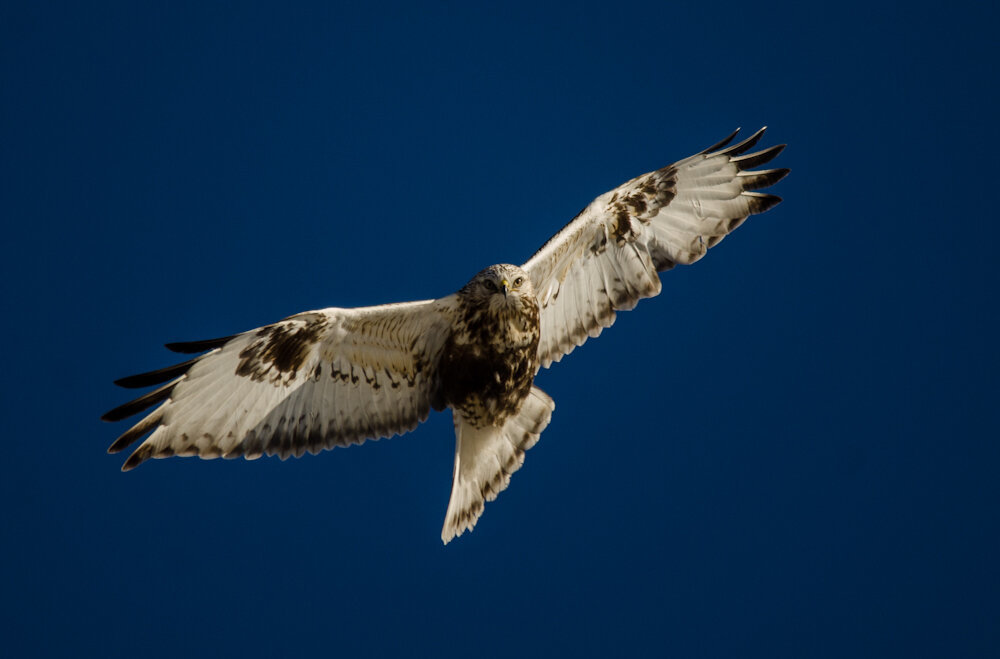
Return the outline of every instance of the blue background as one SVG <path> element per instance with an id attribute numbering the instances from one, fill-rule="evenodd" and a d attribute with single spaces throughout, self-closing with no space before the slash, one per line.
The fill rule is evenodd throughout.
<path id="1" fill-rule="evenodd" d="M 3 293 L 2 632 L 10 656 L 377 655 L 474 656 L 997 656 L 1000 634 L 997 258 L 997 10 L 974 4 L 789 3 L 445 4 L 283 7 L 242 3 L 7 3 L 0 8 L 2 281 Z M 312 308 L 363 305 L 444 296 L 490 262 L 522 262 L 592 198 L 630 178 L 702 150 L 739 125 L 748 130 L 770 125 L 763 144 L 789 143 L 775 164 L 794 170 L 775 190 L 786 202 L 748 223 L 698 264 L 664 274 L 664 291 L 536 380 L 558 402 L 553 423 L 473 533 L 442 547 L 439 532 L 449 492 L 454 441 L 449 414 L 438 414 L 409 436 L 289 462 L 165 460 L 123 475 L 105 447 L 126 427 L 99 423 L 98 415 L 128 398 L 111 380 L 173 363 L 161 343 L 224 336 Z"/>

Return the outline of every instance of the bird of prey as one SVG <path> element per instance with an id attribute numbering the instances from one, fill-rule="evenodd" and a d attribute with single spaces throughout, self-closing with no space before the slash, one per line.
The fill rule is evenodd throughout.
<path id="1" fill-rule="evenodd" d="M 617 311 L 632 309 L 640 299 L 657 295 L 662 290 L 658 272 L 696 261 L 751 215 L 768 210 L 782 200 L 758 191 L 783 179 L 789 169 L 752 169 L 768 162 L 784 148 L 782 144 L 748 154 L 764 134 L 764 129 L 729 147 L 739 130 L 707 150 L 631 180 L 595 199 L 523 265 L 495 264 L 477 273 L 457 292 L 438 299 L 350 309 L 332 308 L 300 313 L 273 324 L 223 338 L 167 345 L 168 350 L 199 355 L 178 365 L 117 380 L 125 388 L 159 387 L 103 415 L 103 420 L 118 421 L 157 406 L 109 447 L 113 454 L 146 437 L 121 467 L 128 471 L 149 458 L 180 456 L 257 458 L 264 454 L 285 458 L 409 432 L 428 417 L 430 410 L 452 409 L 456 440 L 452 487 L 441 536 L 444 543 L 474 527 L 487 502 L 504 490 L 549 422 L 555 404 L 534 382 L 535 375 L 614 323 Z"/>

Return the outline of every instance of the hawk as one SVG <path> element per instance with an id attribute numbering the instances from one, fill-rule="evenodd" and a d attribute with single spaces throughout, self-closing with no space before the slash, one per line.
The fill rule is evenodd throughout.
<path id="1" fill-rule="evenodd" d="M 749 153 L 765 132 L 763 128 L 745 140 L 729 147 L 739 130 L 707 150 L 631 180 L 595 199 L 523 265 L 497 264 L 484 269 L 453 294 L 438 299 L 350 309 L 332 308 L 300 313 L 273 324 L 223 338 L 166 345 L 170 351 L 199 355 L 178 365 L 117 380 L 125 388 L 159 387 L 103 415 L 105 421 L 119 421 L 155 407 L 108 448 L 114 454 L 145 438 L 121 467 L 129 471 L 150 457 L 188 456 L 256 459 L 265 454 L 285 458 L 407 433 L 428 417 L 430 410 L 452 409 L 456 438 L 452 486 L 441 537 L 444 543 L 474 527 L 485 505 L 504 490 L 549 422 L 555 406 L 552 399 L 534 384 L 535 375 L 614 323 L 617 311 L 632 309 L 638 301 L 661 292 L 659 272 L 696 261 L 750 216 L 773 208 L 781 198 L 757 191 L 781 180 L 789 169 L 751 169 L 774 159 L 784 144 Z"/>

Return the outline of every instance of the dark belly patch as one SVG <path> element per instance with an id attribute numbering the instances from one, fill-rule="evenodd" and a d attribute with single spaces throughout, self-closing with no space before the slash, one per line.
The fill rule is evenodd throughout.
<path id="1" fill-rule="evenodd" d="M 516 349 L 506 352 L 487 351 L 477 346 L 448 343 L 442 355 L 440 370 L 441 393 L 444 404 L 461 411 L 470 421 L 498 425 L 517 412 L 531 388 L 534 372 L 533 361 L 527 349 Z"/>

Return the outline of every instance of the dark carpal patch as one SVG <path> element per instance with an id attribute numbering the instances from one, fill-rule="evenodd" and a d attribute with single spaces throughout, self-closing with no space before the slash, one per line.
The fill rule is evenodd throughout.
<path id="1" fill-rule="evenodd" d="M 632 233 L 630 214 L 623 203 L 617 202 L 611 206 L 615 221 L 611 231 L 618 242 L 625 241 Z"/>
<path id="2" fill-rule="evenodd" d="M 619 244 L 632 240 L 636 234 L 636 229 L 632 223 L 633 219 L 647 224 L 660 210 L 671 202 L 676 194 L 676 170 L 671 166 L 648 174 L 635 180 L 628 193 L 614 194 L 608 203 L 608 211 L 613 219 L 610 231 Z"/>
<path id="3" fill-rule="evenodd" d="M 250 344 L 239 353 L 240 360 L 235 374 L 257 381 L 269 379 L 275 382 L 291 380 L 308 357 L 310 349 L 320 340 L 328 323 L 324 316 L 315 316 L 305 320 L 292 319 L 260 329 Z"/>

